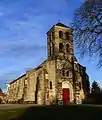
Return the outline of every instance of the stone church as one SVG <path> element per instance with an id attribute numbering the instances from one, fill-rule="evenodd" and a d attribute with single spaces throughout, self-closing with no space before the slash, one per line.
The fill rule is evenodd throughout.
<path id="1" fill-rule="evenodd" d="M 73 38 L 72 32 L 73 32 L 71 28 L 59 22 L 57 24 L 53 25 L 51 29 L 47 32 L 47 47 L 48 57 L 42 64 L 35 68 L 26 72 L 26 73 L 10 83 L 9 84 L 7 90 L 7 99 L 8 103 L 31 103 L 43 105 L 43 104 L 47 105 L 55 103 L 56 101 L 60 103 L 66 104 L 73 103 L 77 104 L 81 104 L 83 99 L 88 95 L 90 91 L 89 88 L 89 78 L 86 72 L 86 68 L 78 63 L 77 59 L 74 55 Z"/>

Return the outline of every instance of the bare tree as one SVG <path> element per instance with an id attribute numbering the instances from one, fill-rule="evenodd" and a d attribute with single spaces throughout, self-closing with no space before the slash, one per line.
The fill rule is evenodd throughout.
<path id="1" fill-rule="evenodd" d="M 77 9 L 74 15 L 74 19 L 72 25 L 73 29 L 73 33 L 76 46 L 77 50 L 80 51 L 81 55 L 83 55 L 83 56 L 87 54 L 87 55 L 92 56 L 97 55 L 98 60 L 98 64 L 101 68 L 102 64 L 102 0 L 85 0 L 85 2 L 80 6 L 81 7 Z"/>

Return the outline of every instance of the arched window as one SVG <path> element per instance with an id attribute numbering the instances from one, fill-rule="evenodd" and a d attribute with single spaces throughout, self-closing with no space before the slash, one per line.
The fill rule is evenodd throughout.
<path id="1" fill-rule="evenodd" d="M 54 43 L 52 43 L 52 53 L 54 53 Z"/>
<path id="2" fill-rule="evenodd" d="M 50 89 L 52 89 L 52 81 L 50 81 Z"/>
<path id="3" fill-rule="evenodd" d="M 61 31 L 59 31 L 59 38 L 62 38 L 63 36 L 63 32 Z"/>
<path id="4" fill-rule="evenodd" d="M 63 52 L 63 44 L 61 43 L 59 43 L 59 52 Z"/>
<path id="5" fill-rule="evenodd" d="M 65 75 L 65 71 L 63 69 L 62 74 L 64 77 Z"/>
<path id="6" fill-rule="evenodd" d="M 51 56 L 51 45 L 49 45 L 49 53 Z"/>
<path id="7" fill-rule="evenodd" d="M 66 52 L 69 52 L 69 48 L 70 48 L 69 44 L 66 44 Z"/>
<path id="8" fill-rule="evenodd" d="M 79 88 L 81 91 L 81 82 L 79 82 Z"/>
<path id="9" fill-rule="evenodd" d="M 55 37 L 55 35 L 53 31 L 52 33 L 52 39 L 56 38 Z"/>
<path id="10" fill-rule="evenodd" d="M 67 77 L 69 77 L 69 71 L 66 72 Z"/>
<path id="11" fill-rule="evenodd" d="M 66 39 L 70 40 L 69 39 L 69 32 L 67 32 L 65 33 Z"/>
<path id="12" fill-rule="evenodd" d="M 51 42 L 51 35 L 49 35 L 49 42 Z"/>

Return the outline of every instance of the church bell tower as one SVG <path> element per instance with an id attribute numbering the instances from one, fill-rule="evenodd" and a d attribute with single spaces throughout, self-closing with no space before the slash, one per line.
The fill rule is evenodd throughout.
<path id="1" fill-rule="evenodd" d="M 74 54 L 73 51 L 73 46 L 72 33 L 72 29 L 69 27 L 63 24 L 58 22 L 58 23 L 53 26 L 47 33 L 47 45 L 48 55 L 48 59 L 54 59 L 56 58 L 61 59 L 65 59 L 70 57 Z"/>
<path id="2" fill-rule="evenodd" d="M 63 24 L 58 22 L 58 23 L 53 26 L 47 33 L 47 37 L 48 57 L 49 60 L 55 60 L 56 76 L 56 82 L 57 88 L 56 95 L 58 100 L 62 100 L 64 104 L 65 102 L 66 104 L 66 95 L 65 95 L 67 91 L 67 103 L 72 102 L 74 98 L 73 97 L 73 74 L 72 67 L 73 69 L 72 64 L 72 59 L 74 56 L 73 44 L 72 33 L 72 29 L 69 27 Z"/>

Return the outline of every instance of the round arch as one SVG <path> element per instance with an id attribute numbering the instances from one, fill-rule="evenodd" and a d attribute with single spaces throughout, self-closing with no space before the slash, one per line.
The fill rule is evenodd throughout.
<path id="1" fill-rule="evenodd" d="M 73 100 L 73 88 L 72 84 L 68 81 L 63 81 L 62 84 L 62 90 L 65 89 L 69 89 L 70 95 L 70 102 L 74 101 Z"/>

